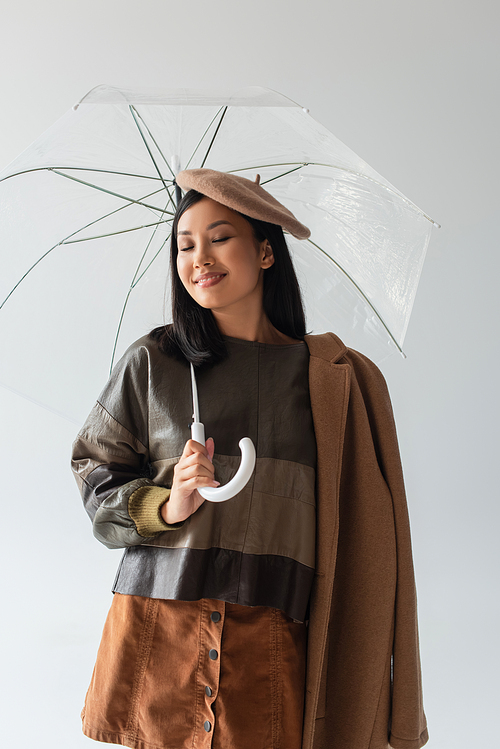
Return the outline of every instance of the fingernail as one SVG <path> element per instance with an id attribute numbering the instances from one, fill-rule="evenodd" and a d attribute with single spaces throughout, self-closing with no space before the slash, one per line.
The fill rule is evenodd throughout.
<path id="1" fill-rule="evenodd" d="M 214 486 L 220 486 L 220 482 L 216 481 L 213 481 Z"/>

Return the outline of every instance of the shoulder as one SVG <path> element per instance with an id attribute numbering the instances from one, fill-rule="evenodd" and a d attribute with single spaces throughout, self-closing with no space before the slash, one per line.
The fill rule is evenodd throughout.
<path id="1" fill-rule="evenodd" d="M 345 345 L 343 341 L 333 332 L 304 336 L 309 349 L 310 356 L 327 362 L 331 365 L 347 367 L 350 372 L 351 381 L 356 381 L 362 390 L 367 393 L 378 393 L 385 398 L 387 394 L 387 386 L 384 376 L 378 366 L 370 359 L 362 353 Z"/>
<path id="2" fill-rule="evenodd" d="M 334 332 L 326 332 L 321 334 L 310 334 L 305 336 L 305 340 L 308 346 L 311 357 L 322 359 L 332 364 L 346 364 L 350 367 L 356 370 L 365 370 L 371 372 L 376 376 L 383 377 L 381 371 L 373 361 L 360 352 L 345 345 L 343 341 Z"/>
<path id="3" fill-rule="evenodd" d="M 130 371 L 150 373 L 157 369 L 168 369 L 172 367 L 176 368 L 178 362 L 171 356 L 160 350 L 159 343 L 148 333 L 135 341 L 128 347 L 114 367 L 113 373 L 118 372 Z"/>
<path id="4" fill-rule="evenodd" d="M 148 334 L 136 340 L 128 347 L 112 369 L 109 379 L 97 400 L 104 405 L 114 398 L 134 395 L 146 398 L 151 387 L 155 388 L 165 381 L 175 380 L 178 376 L 178 370 L 182 365 L 177 361 L 160 350 L 157 342 Z"/>
<path id="5" fill-rule="evenodd" d="M 116 366 L 121 365 L 137 366 L 155 359 L 160 353 L 157 342 L 154 340 L 147 334 L 138 339 L 128 346 Z"/>

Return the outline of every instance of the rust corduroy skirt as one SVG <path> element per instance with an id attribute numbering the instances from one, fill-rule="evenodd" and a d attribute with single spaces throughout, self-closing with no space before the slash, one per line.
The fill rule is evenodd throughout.
<path id="1" fill-rule="evenodd" d="M 251 607 L 210 599 L 191 602 L 155 599 L 116 593 L 106 621 L 94 671 L 82 713 L 84 734 L 95 740 L 141 749 L 301 749 L 304 708 L 307 628 L 305 624 L 295 622 L 280 610 L 261 606 Z"/>

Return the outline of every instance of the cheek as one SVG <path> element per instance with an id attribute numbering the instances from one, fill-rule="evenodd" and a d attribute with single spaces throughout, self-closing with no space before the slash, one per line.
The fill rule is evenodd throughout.
<path id="1" fill-rule="evenodd" d="M 239 251 L 234 253 L 230 260 L 230 264 L 233 271 L 237 278 L 252 283 L 259 275 L 260 267 L 257 256 L 253 248 L 249 247 L 243 252 Z"/>
<path id="2" fill-rule="evenodd" d="M 186 263 L 180 254 L 177 259 L 176 264 L 177 273 L 180 279 L 184 286 L 186 286 L 187 279 L 188 277 L 188 273 Z"/>

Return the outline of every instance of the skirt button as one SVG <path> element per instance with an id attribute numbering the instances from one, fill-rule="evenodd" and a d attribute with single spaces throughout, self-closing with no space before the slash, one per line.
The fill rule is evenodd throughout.
<path id="1" fill-rule="evenodd" d="M 211 724 L 208 720 L 204 722 L 204 727 L 207 732 L 209 732 L 211 729 Z"/>
<path id="2" fill-rule="evenodd" d="M 212 695 L 212 691 L 210 687 L 208 686 L 206 686 L 205 689 L 206 694 L 210 697 Z"/>
<path id="3" fill-rule="evenodd" d="M 221 619 L 221 615 L 219 612 L 215 611 L 211 613 L 211 619 L 213 622 L 217 622 Z"/>
<path id="4" fill-rule="evenodd" d="M 215 649 L 211 649 L 209 652 L 209 655 L 210 659 L 215 660 L 218 658 L 218 653 Z"/>

